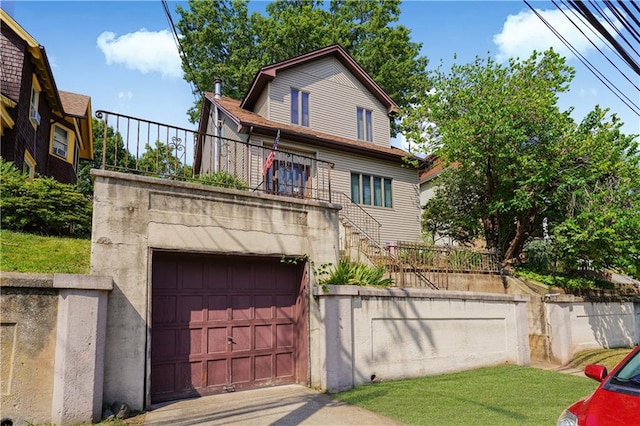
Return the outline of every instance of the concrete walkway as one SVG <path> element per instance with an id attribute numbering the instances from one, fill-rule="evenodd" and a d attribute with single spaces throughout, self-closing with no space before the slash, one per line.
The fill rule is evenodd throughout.
<path id="1" fill-rule="evenodd" d="M 195 399 L 185 400 L 154 406 L 153 410 L 146 413 L 144 425 L 176 425 L 180 426 L 195 425 L 346 425 L 399 425 L 402 424 L 358 407 L 335 400 L 330 396 L 299 385 L 282 386 L 209 396 Z"/>
<path id="2" fill-rule="evenodd" d="M 547 363 L 536 362 L 532 362 L 530 366 L 536 368 L 547 370 L 554 371 L 562 373 L 585 377 L 584 370 L 569 366 L 563 366 Z"/>

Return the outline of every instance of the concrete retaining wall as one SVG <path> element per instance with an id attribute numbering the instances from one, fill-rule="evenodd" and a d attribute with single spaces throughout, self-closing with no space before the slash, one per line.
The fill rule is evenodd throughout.
<path id="1" fill-rule="evenodd" d="M 526 305 L 529 297 L 520 295 L 506 295 L 414 289 L 380 289 L 349 286 L 330 286 L 329 293 L 315 292 L 323 323 L 322 338 L 315 348 L 323 357 L 322 388 L 333 393 L 375 380 L 391 380 L 457 371 L 504 363 L 529 365 L 529 352 Z"/>
<path id="2" fill-rule="evenodd" d="M 578 352 L 590 349 L 626 347 L 630 347 L 640 342 L 640 304 L 629 301 L 623 302 L 588 302 L 581 298 L 568 295 L 545 296 L 544 301 L 550 344 L 550 353 L 551 361 L 562 364 L 569 362 L 573 355 Z"/>
<path id="3" fill-rule="evenodd" d="M 94 180 L 94 207 L 91 269 L 94 274 L 113 276 L 115 290 L 110 294 L 107 333 L 107 350 L 105 356 L 105 401 L 124 401 L 134 409 L 148 408 L 150 404 L 150 349 L 149 340 L 151 287 L 150 264 L 154 250 L 173 250 L 183 252 L 280 257 L 285 256 L 307 256 L 317 265 L 337 262 L 339 250 L 338 227 L 338 206 L 324 202 L 274 196 L 256 192 L 233 190 L 92 169 Z M 319 383 L 319 361 L 312 353 L 309 368 L 313 387 Z M 310 312 L 310 341 L 317 340 L 320 327 L 317 313 Z M 315 277 L 310 273 L 311 286 L 315 285 Z"/>
<path id="4" fill-rule="evenodd" d="M 1 351 L 1 392 L 0 401 L 2 419 L 11 419 L 15 424 L 40 423 L 70 424 L 96 421 L 101 419 L 103 380 L 103 358 L 106 326 L 107 294 L 111 289 L 111 279 L 106 277 L 58 274 L 54 275 L 3 273 L 0 282 L 0 301 L 2 313 L 0 329 Z"/>

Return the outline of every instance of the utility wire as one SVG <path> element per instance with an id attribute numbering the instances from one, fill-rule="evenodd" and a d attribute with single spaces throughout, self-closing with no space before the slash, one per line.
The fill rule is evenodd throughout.
<path id="1" fill-rule="evenodd" d="M 190 80 L 188 80 L 189 84 L 190 84 L 195 101 L 197 102 L 203 97 L 203 92 L 198 86 L 195 79 L 195 74 L 189 60 L 183 47 L 180 41 L 174 22 L 172 18 L 171 13 L 166 0 L 161 0 L 163 7 L 164 11 L 172 31 L 173 37 L 179 52 L 181 59 L 182 63 L 186 65 Z"/>
<path id="2" fill-rule="evenodd" d="M 614 84 L 607 78 L 592 64 L 547 21 L 527 0 L 523 0 L 524 2 L 529 8 L 552 32 L 585 66 L 588 70 L 624 104 L 635 114 L 640 116 L 640 107 L 637 105 L 630 99 Z M 625 62 L 628 62 L 624 56 L 616 48 L 616 50 Z M 608 38 L 606 34 L 601 34 L 609 41 L 610 34 Z M 558 5 L 554 2 L 555 6 L 562 10 Z M 590 20 L 585 17 L 586 21 L 590 23 Z M 573 21 L 569 20 L 575 25 L 576 25 Z M 623 75 L 625 74 L 618 69 Z M 589 41 L 591 40 L 585 35 Z"/>

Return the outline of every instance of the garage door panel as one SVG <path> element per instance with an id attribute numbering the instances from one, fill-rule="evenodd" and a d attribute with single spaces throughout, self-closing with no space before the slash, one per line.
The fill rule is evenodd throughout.
<path id="1" fill-rule="evenodd" d="M 274 356 L 270 354 L 266 355 L 256 356 L 254 362 L 255 380 L 262 380 L 269 379 L 273 377 L 273 360 Z"/>
<path id="2" fill-rule="evenodd" d="M 181 302 L 180 313 L 179 321 L 184 322 L 203 322 L 203 307 L 204 309 L 203 296 L 201 295 L 184 295 L 180 298 Z"/>
<path id="3" fill-rule="evenodd" d="M 294 358 L 293 353 L 289 352 L 290 353 L 279 353 L 275 355 L 276 359 L 276 377 L 279 378 L 292 377 L 294 374 Z"/>
<path id="4" fill-rule="evenodd" d="M 207 361 L 207 385 L 208 387 L 225 385 L 227 382 L 227 378 L 228 374 L 227 369 L 227 359 L 225 358 L 223 359 L 216 359 Z"/>
<path id="5" fill-rule="evenodd" d="M 231 286 L 234 290 L 249 290 L 254 288 L 254 271 L 249 266 L 244 268 L 234 268 L 232 273 Z"/>
<path id="6" fill-rule="evenodd" d="M 270 349 L 273 347 L 273 325 L 256 325 L 254 329 L 255 350 Z"/>
<path id="7" fill-rule="evenodd" d="M 256 295 L 254 298 L 254 310 L 256 319 L 273 319 L 273 295 Z"/>
<path id="8" fill-rule="evenodd" d="M 176 354 L 176 330 L 172 329 L 166 330 L 160 330 L 154 333 L 154 338 L 152 342 L 152 353 L 159 358 L 164 359 L 174 357 Z"/>
<path id="9" fill-rule="evenodd" d="M 207 288 L 214 290 L 224 291 L 231 287 L 231 283 L 228 274 L 228 265 L 225 263 L 207 263 Z"/>
<path id="10" fill-rule="evenodd" d="M 227 328 L 226 326 L 222 327 L 208 328 L 208 337 L 207 354 L 217 354 L 226 353 L 228 349 Z"/>
<path id="11" fill-rule="evenodd" d="M 228 305 L 227 300 L 227 296 L 221 295 L 214 296 L 208 296 L 208 302 L 207 317 L 209 321 L 227 321 L 227 309 Z"/>
<path id="12" fill-rule="evenodd" d="M 166 393 L 173 392 L 175 389 L 175 364 L 171 363 L 166 363 L 164 364 L 159 364 L 156 368 L 152 370 L 151 379 L 154 386 L 154 391 L 161 394 Z"/>
<path id="13" fill-rule="evenodd" d="M 198 329 L 181 330 L 180 335 L 180 343 L 176 351 L 180 355 L 184 356 L 195 355 L 202 355 L 203 352 L 202 337 L 203 330 L 200 328 L 196 328 Z"/>
<path id="14" fill-rule="evenodd" d="M 231 370 L 232 383 L 240 383 L 249 382 L 251 379 L 251 363 L 252 357 L 247 356 L 245 357 L 235 357 L 231 359 L 231 364 L 232 372 Z"/>
<path id="15" fill-rule="evenodd" d="M 172 323 L 176 323 L 176 318 L 177 296 L 165 295 L 159 295 L 154 298 L 153 321 L 155 324 Z"/>
<path id="16" fill-rule="evenodd" d="M 233 338 L 231 346 L 231 351 L 234 352 L 244 351 L 248 351 L 252 349 L 251 330 L 251 326 L 233 326 L 232 329 L 232 336 Z"/>
<path id="17" fill-rule="evenodd" d="M 247 320 L 252 319 L 252 297 L 249 295 L 236 295 L 232 297 L 231 303 L 232 315 L 232 320 Z"/>
<path id="18" fill-rule="evenodd" d="M 294 343 L 294 326 L 291 324 L 277 324 L 276 327 L 276 348 L 291 348 Z"/>
<path id="19" fill-rule="evenodd" d="M 226 256 L 221 257 L 198 255 L 154 254 L 152 276 L 151 379 L 151 402 L 165 401 L 178 398 L 296 382 L 298 373 L 299 353 L 298 345 L 305 344 L 300 323 L 306 320 L 295 316 L 305 311 L 297 307 L 299 286 L 302 279 L 300 268 L 277 260 Z"/>
<path id="20" fill-rule="evenodd" d="M 284 318 L 290 320 L 294 320 L 295 296 L 291 295 L 275 295 L 276 303 L 276 318 Z"/>

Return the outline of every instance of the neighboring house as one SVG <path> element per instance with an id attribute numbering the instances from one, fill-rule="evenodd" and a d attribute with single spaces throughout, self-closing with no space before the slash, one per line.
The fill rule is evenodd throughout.
<path id="1" fill-rule="evenodd" d="M 242 167 L 253 169 L 247 175 L 259 183 L 259 187 L 249 182 L 252 188 L 282 195 L 307 197 L 317 181 L 323 179 L 315 162 L 325 162 L 330 165 L 330 201 L 343 203 L 352 201 L 360 207 L 353 211 L 379 224 L 379 242 L 420 241 L 420 212 L 418 171 L 405 161 L 409 153 L 390 145 L 390 122 L 398 111 L 397 105 L 340 45 L 333 45 L 265 67 L 260 69 L 243 99 L 237 100 L 222 96 L 217 82 L 216 93 L 205 93 L 199 132 L 219 137 L 223 146 L 227 139 L 241 141 L 264 149 L 255 150 L 242 159 Z M 196 175 L 220 171 L 229 150 L 214 142 L 215 137 L 201 138 L 197 146 L 194 167 Z M 278 134 L 279 139 L 273 159 L 267 160 Z"/>
<path id="2" fill-rule="evenodd" d="M 77 177 L 78 159 L 93 159 L 91 103 L 90 97 L 68 92 L 58 91 L 50 65 L 44 48 L 11 17 L 1 8 L 1 53 L 2 61 L 0 110 L 1 114 L 0 134 L 2 138 L 1 157 L 7 161 L 12 161 L 18 168 L 32 175 L 50 176 L 64 183 L 76 183 Z"/>

